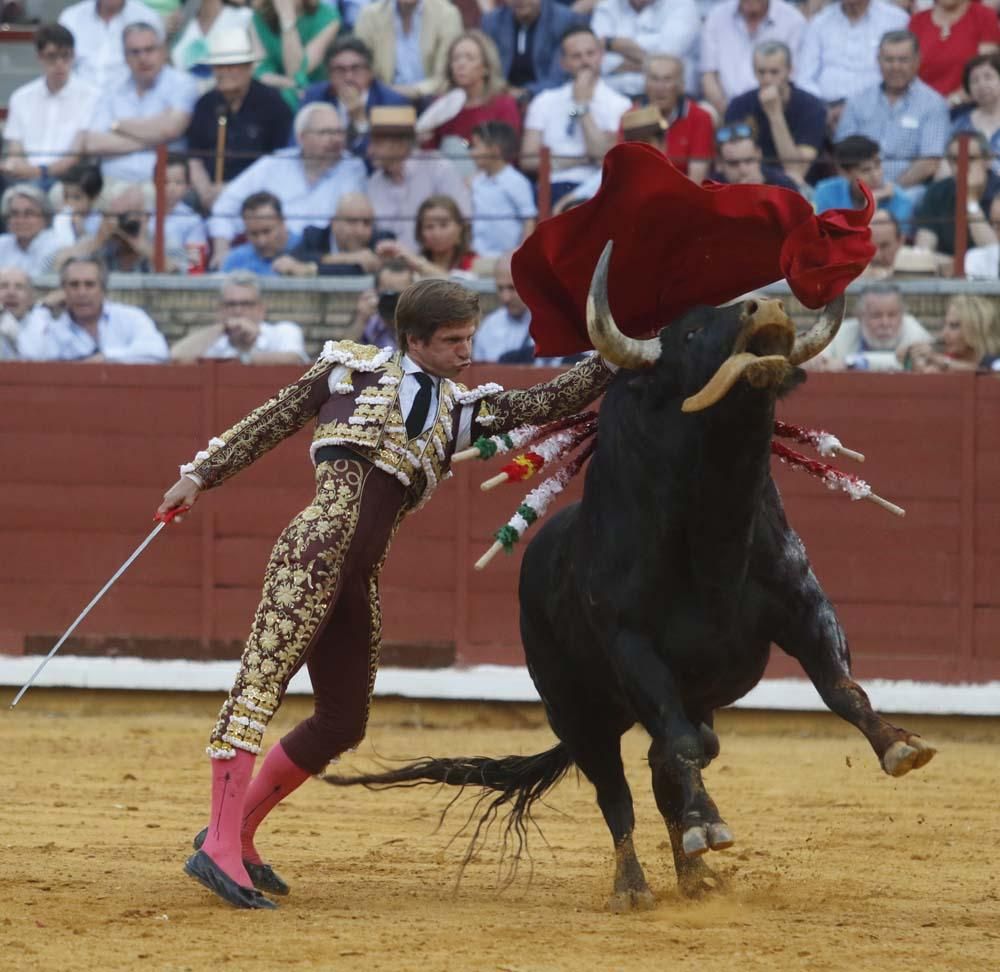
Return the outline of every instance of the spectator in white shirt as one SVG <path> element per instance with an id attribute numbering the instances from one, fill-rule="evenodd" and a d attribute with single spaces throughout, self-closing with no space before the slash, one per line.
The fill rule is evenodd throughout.
<path id="1" fill-rule="evenodd" d="M 686 89 L 693 92 L 697 85 L 694 68 L 699 31 L 701 24 L 697 3 L 693 0 L 600 0 L 593 12 L 590 26 L 607 51 L 602 60 L 601 71 L 606 82 L 618 92 L 634 98 L 643 92 L 645 60 L 651 54 L 670 54 L 684 60 Z"/>
<path id="2" fill-rule="evenodd" d="M 878 61 L 878 51 L 882 36 L 889 31 L 906 30 L 910 16 L 902 7 L 888 0 L 841 0 L 825 7 L 809 21 L 803 36 L 795 77 L 798 86 L 824 100 L 833 110 L 829 119 L 831 129 L 835 127 L 841 102 L 865 89 L 878 85 L 881 79 Z"/>
<path id="3" fill-rule="evenodd" d="M 153 25 L 163 40 L 162 22 L 158 14 L 139 0 L 81 0 L 62 10 L 57 21 L 71 32 L 75 40 L 76 60 L 74 70 L 79 77 L 103 93 L 107 93 L 128 77 L 123 51 L 122 37 L 124 29 L 131 24 L 141 22 Z"/>
<path id="4" fill-rule="evenodd" d="M 602 45 L 589 27 L 573 27 L 566 31 L 561 42 L 561 63 L 572 80 L 557 88 L 543 91 L 532 100 L 527 111 L 521 154 L 521 170 L 532 175 L 538 171 L 541 147 L 549 147 L 552 157 L 551 200 L 553 204 L 599 170 L 605 154 L 616 141 L 621 117 L 632 107 L 629 99 L 615 91 L 601 79 Z"/>
<path id="5" fill-rule="evenodd" d="M 60 240 L 50 227 L 52 219 L 52 209 L 47 195 L 31 183 L 20 183 L 10 187 L 3 193 L 0 208 L 8 232 L 0 236 L 0 267 L 17 267 L 34 276 L 51 270 L 53 258 L 60 247 Z"/>
<path id="6" fill-rule="evenodd" d="M 0 267 L 0 360 L 13 360 L 19 357 L 19 339 L 21 330 L 27 320 L 34 303 L 34 291 L 30 278 L 26 272 L 20 269 L 11 267 Z"/>
<path id="7" fill-rule="evenodd" d="M 191 362 L 207 359 L 221 359 L 238 360 L 242 363 L 260 365 L 301 364 L 308 361 L 301 326 L 288 321 L 270 323 L 265 320 L 266 310 L 257 276 L 244 270 L 226 275 L 221 287 L 216 323 L 194 330 L 175 344 L 171 350 L 172 361 Z"/>
<path id="8" fill-rule="evenodd" d="M 89 131 L 82 132 L 76 143 L 81 154 L 103 157 L 102 169 L 106 182 L 149 182 L 153 176 L 156 146 L 180 138 L 186 129 L 198 94 L 196 83 L 192 77 L 167 65 L 167 52 L 161 35 L 148 23 L 135 23 L 125 28 L 122 42 L 131 77 L 102 98 Z"/>
<path id="9" fill-rule="evenodd" d="M 755 47 L 766 41 L 781 41 L 790 49 L 792 64 L 798 64 L 798 52 L 807 21 L 796 6 L 783 0 L 723 0 L 713 6 L 706 17 L 701 33 L 700 64 L 702 93 L 721 119 L 725 117 L 727 105 L 736 96 L 757 87 L 753 58 Z"/>
<path id="10" fill-rule="evenodd" d="M 345 130 L 339 114 L 332 105 L 318 102 L 305 105 L 296 115 L 294 129 L 299 148 L 282 150 L 259 159 L 228 184 L 215 202 L 209 222 L 209 232 L 213 247 L 212 267 L 219 268 L 228 253 L 232 239 L 242 230 L 241 207 L 247 197 L 261 191 L 271 191 L 280 200 L 288 228 L 298 235 L 309 225 L 329 220 L 335 211 L 340 197 L 347 192 L 365 191 L 365 167 L 361 160 L 345 155 Z"/>
<path id="11" fill-rule="evenodd" d="M 43 24 L 35 33 L 35 46 L 42 75 L 11 93 L 3 135 L 5 157 L 0 167 L 3 174 L 17 181 L 34 181 L 46 189 L 75 163 L 69 150 L 77 132 L 88 126 L 98 95 L 97 90 L 72 73 L 74 54 L 74 37 L 66 28 L 58 24 Z"/>
<path id="12" fill-rule="evenodd" d="M 496 257 L 517 247 L 534 230 L 537 214 L 533 189 L 527 178 L 509 163 L 518 155 L 518 135 L 511 126 L 501 121 L 487 121 L 473 129 L 470 152 L 478 171 L 471 181 L 472 203 L 473 251 L 480 257 Z"/>
<path id="13" fill-rule="evenodd" d="M 964 263 L 965 276 L 972 279 L 995 280 L 1000 276 L 1000 243 L 996 242 L 970 248 L 966 253 Z M 991 203 L 989 210 L 989 222 L 995 233 L 1000 237 L 1000 194 Z"/>
<path id="14" fill-rule="evenodd" d="M 20 349 L 23 358 L 31 360 L 61 360 L 88 363 L 159 363 L 169 359 L 167 343 L 148 314 L 140 308 L 106 300 L 107 269 L 97 257 L 71 257 L 60 270 L 60 281 L 66 308 L 59 314 L 42 307 L 36 308 L 21 334 Z"/>
<path id="15" fill-rule="evenodd" d="M 500 362 L 508 355 L 516 357 L 518 362 L 531 361 L 534 356 L 534 344 L 529 332 L 531 317 L 530 311 L 516 291 L 511 274 L 511 256 L 508 252 L 498 259 L 494 268 L 494 277 L 500 306 L 484 317 L 474 336 L 472 356 L 474 361 L 487 362 Z"/>

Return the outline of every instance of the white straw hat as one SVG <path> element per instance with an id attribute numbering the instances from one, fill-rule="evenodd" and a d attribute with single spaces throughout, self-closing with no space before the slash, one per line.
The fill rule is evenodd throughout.
<path id="1" fill-rule="evenodd" d="M 244 64 L 257 62 L 260 58 L 251 39 L 248 31 L 244 28 L 227 28 L 216 32 L 210 35 L 207 54 L 201 63 L 208 65 L 227 65 Z"/>

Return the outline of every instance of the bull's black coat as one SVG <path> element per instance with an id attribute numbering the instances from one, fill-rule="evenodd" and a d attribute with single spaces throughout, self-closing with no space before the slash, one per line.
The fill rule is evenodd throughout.
<path id="1" fill-rule="evenodd" d="M 865 733 L 886 770 L 897 775 L 927 761 L 934 752 L 917 738 L 888 724 L 872 711 L 866 695 L 851 677 L 848 644 L 834 610 L 812 571 L 802 541 L 789 525 L 769 468 L 776 399 L 806 378 L 801 369 L 787 365 L 768 388 L 740 379 L 723 399 L 702 411 L 682 413 L 681 402 L 701 389 L 734 350 L 774 354 L 773 335 L 748 336 L 747 320 L 756 304 L 744 306 L 696 309 L 660 332 L 660 358 L 648 370 L 619 372 L 606 394 L 600 413 L 597 448 L 587 471 L 583 498 L 545 522 L 526 550 L 520 576 L 521 631 L 527 663 L 560 744 L 538 757 L 427 759 L 395 771 L 332 782 L 376 785 L 427 782 L 479 785 L 499 792 L 489 811 L 511 802 L 513 826 L 521 828 L 531 805 L 575 763 L 591 781 L 616 847 L 613 908 L 646 904 L 652 900 L 632 846 L 633 808 L 620 754 L 620 736 L 638 721 L 652 737 L 649 758 L 655 799 L 667 825 L 682 891 L 696 894 L 711 884 L 711 873 L 700 859 L 705 850 L 729 847 L 733 837 L 703 785 L 701 771 L 719 750 L 712 727 L 714 711 L 744 696 L 762 677 L 772 642 L 798 660 L 828 706 Z"/>

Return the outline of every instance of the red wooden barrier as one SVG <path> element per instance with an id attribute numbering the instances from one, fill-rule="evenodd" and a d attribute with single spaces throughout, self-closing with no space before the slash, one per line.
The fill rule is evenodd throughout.
<path id="1" fill-rule="evenodd" d="M 904 519 L 828 491 L 803 473 L 775 470 L 789 512 L 848 631 L 859 675 L 945 681 L 1000 679 L 1000 381 L 968 375 L 818 375 L 780 407 L 785 420 L 829 429 L 869 456 L 865 465 L 838 464 L 869 479 L 876 491 L 908 508 Z M 9 364 L 0 366 L 0 552 L 0 650 L 15 653 L 46 650 L 152 526 L 151 513 L 182 463 L 216 434 L 294 375 L 289 369 L 210 364 L 193 367 L 143 367 Z M 187 521 L 164 532 L 87 620 L 66 653 L 96 652 L 153 657 L 235 657 L 256 602 L 264 564 L 276 534 L 313 493 L 306 432 L 302 432 L 216 491 L 207 493 Z M 492 465 L 466 463 L 426 509 L 407 520 L 395 542 L 383 579 L 387 662 L 409 664 L 521 663 L 516 600 L 517 556 L 500 557 L 482 574 L 471 568 L 527 487 L 506 487 L 484 494 L 477 487 Z M 479 367 L 471 379 L 523 386 L 548 376 L 546 369 Z M 776 656 L 771 675 L 796 674 L 796 665 Z M 582 484 L 579 479 L 567 493 L 575 499 Z"/>

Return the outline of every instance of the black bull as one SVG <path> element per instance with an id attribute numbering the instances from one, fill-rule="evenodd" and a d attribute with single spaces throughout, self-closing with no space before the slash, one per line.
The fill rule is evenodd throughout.
<path id="1" fill-rule="evenodd" d="M 891 725 L 874 712 L 865 693 L 852 677 L 847 641 L 833 607 L 814 576 L 800 538 L 788 524 L 769 466 L 776 399 L 806 378 L 798 365 L 831 340 L 843 313 L 843 298 L 806 336 L 798 338 L 779 301 L 748 300 L 741 306 L 696 309 L 664 329 L 654 342 L 628 339 L 615 326 L 605 299 L 610 245 L 595 272 L 587 321 L 596 348 L 623 367 L 607 392 L 599 415 L 598 446 L 587 471 L 583 498 L 548 521 L 525 551 L 520 578 L 521 633 L 529 670 L 560 744 L 534 757 L 425 759 L 399 769 L 347 779 L 328 776 L 329 783 L 387 786 L 437 782 L 496 790 L 483 821 L 509 805 L 509 824 L 521 838 L 531 806 L 575 763 L 596 787 L 597 800 L 614 840 L 616 869 L 610 906 L 618 910 L 649 905 L 653 900 L 633 847 L 634 811 L 620 753 L 620 736 L 638 722 L 650 735 L 649 761 L 655 800 L 667 826 L 681 891 L 696 895 L 716 883 L 701 855 L 733 844 L 731 832 L 705 788 L 701 771 L 720 751 L 712 726 L 714 711 L 744 696 L 762 678 L 772 642 L 797 659 L 828 707 L 865 734 L 886 772 L 898 776 L 929 761 L 935 751 L 917 736 Z"/>

